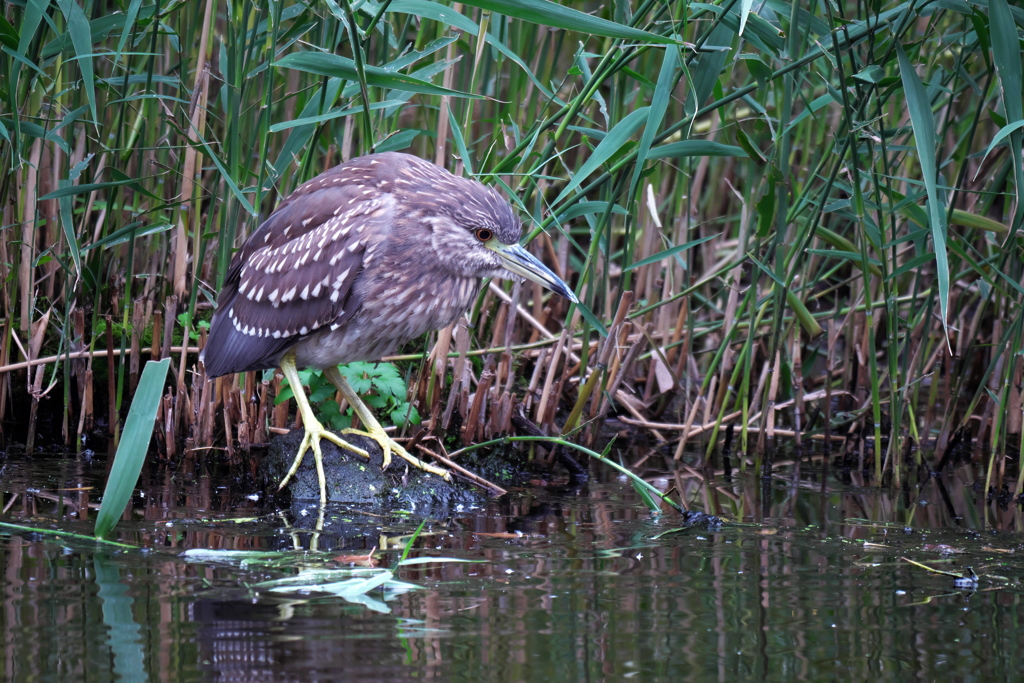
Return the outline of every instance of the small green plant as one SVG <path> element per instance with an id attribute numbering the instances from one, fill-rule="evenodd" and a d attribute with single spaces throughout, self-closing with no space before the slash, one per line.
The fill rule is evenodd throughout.
<path id="1" fill-rule="evenodd" d="M 179 314 L 177 317 L 178 322 L 181 327 L 189 330 L 189 336 L 192 341 L 198 341 L 199 337 L 199 328 L 205 329 L 208 333 L 210 326 L 210 322 L 205 320 L 198 320 L 194 327 L 192 324 L 192 317 L 188 310 Z"/>
<path id="2" fill-rule="evenodd" d="M 356 362 L 339 366 L 339 370 L 352 387 L 375 412 L 382 421 L 389 421 L 400 428 L 408 424 L 417 425 L 421 420 L 418 410 L 407 401 L 407 383 L 397 368 L 391 363 Z M 352 422 L 352 411 L 350 407 L 343 414 L 334 398 L 337 389 L 325 378 L 321 370 L 306 369 L 298 372 L 302 383 L 308 390 L 310 403 L 316 407 L 315 412 L 320 420 L 331 429 L 338 430 L 349 428 Z M 274 403 L 278 404 L 293 397 L 291 387 L 283 387 Z"/>

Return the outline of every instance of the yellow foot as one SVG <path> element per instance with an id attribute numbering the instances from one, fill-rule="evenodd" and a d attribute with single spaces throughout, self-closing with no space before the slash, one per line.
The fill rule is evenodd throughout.
<path id="1" fill-rule="evenodd" d="M 391 438 L 383 428 L 371 426 L 369 430 L 345 429 L 341 434 L 352 434 L 362 436 L 374 440 L 382 448 L 383 460 L 382 469 L 386 469 L 390 464 L 392 451 L 418 468 L 441 477 L 446 481 L 450 481 L 450 473 L 446 470 L 429 464 L 417 458 L 411 454 L 402 446 Z"/>
<path id="2" fill-rule="evenodd" d="M 316 419 L 305 423 L 305 435 L 290 469 L 281 482 L 278 490 L 280 491 L 296 473 L 302 461 L 307 450 L 312 449 L 314 457 L 320 488 L 321 504 L 327 504 L 327 489 L 320 445 L 320 439 L 327 439 L 341 448 L 348 450 L 369 459 L 369 454 L 364 450 L 348 443 L 340 437 L 324 428 Z"/>

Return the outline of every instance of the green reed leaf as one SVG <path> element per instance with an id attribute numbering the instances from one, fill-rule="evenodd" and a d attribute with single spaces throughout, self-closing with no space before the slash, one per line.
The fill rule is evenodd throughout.
<path id="1" fill-rule="evenodd" d="M 947 233 L 946 216 L 937 185 L 936 140 L 934 119 L 927 94 L 921 81 L 901 46 L 897 44 L 897 54 L 906 98 L 923 177 L 926 187 L 931 228 L 934 247 L 941 318 L 948 343 L 949 266 L 946 245 Z"/>
<path id="2" fill-rule="evenodd" d="M 1021 53 L 1017 26 L 1006 0 L 989 0 L 989 11 L 993 60 L 999 80 L 1004 114 L 1008 125 L 1000 134 L 1007 133 L 1011 139 L 1010 149 L 1015 179 L 1017 207 L 1015 213 L 1017 225 L 1024 215 L 1024 153 L 1021 148 L 1024 143 L 1024 134 L 1016 124 L 1020 124 L 1024 118 L 1024 96 L 1022 92 Z"/>
<path id="3" fill-rule="evenodd" d="M 332 54 L 308 51 L 288 54 L 274 62 L 275 66 L 356 82 L 360 79 L 354 60 Z M 365 64 L 364 73 L 367 85 L 396 90 L 401 90 L 430 95 L 441 95 L 479 99 L 480 96 L 442 87 L 416 78 Z"/>
<path id="4" fill-rule="evenodd" d="M 597 17 L 548 0 L 464 0 L 464 4 L 476 7 L 537 24 L 597 35 L 627 40 L 667 44 L 675 42 L 672 38 L 651 33 L 622 24 Z"/>
<path id="5" fill-rule="evenodd" d="M 94 121 L 98 120 L 92 57 L 92 36 L 90 24 L 81 6 L 72 0 L 58 0 L 58 4 L 67 22 L 68 32 L 78 60 L 78 64 L 91 114 Z"/>
<path id="6" fill-rule="evenodd" d="M 605 136 L 552 204 L 557 205 L 569 196 L 588 177 L 596 171 L 622 148 L 648 117 L 648 107 L 643 107 L 630 113 L 615 125 Z"/>
<path id="7" fill-rule="evenodd" d="M 112 531 L 131 498 L 148 451 L 158 410 L 163 394 L 164 384 L 170 364 L 170 357 L 159 361 L 150 361 L 146 363 L 126 421 L 124 429 L 107 482 L 93 535 L 102 540 Z"/>

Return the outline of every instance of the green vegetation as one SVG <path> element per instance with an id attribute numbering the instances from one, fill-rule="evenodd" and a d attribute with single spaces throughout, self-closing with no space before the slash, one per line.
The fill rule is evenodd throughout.
<path id="1" fill-rule="evenodd" d="M 152 438 L 156 416 L 163 396 L 163 388 L 169 364 L 169 358 L 162 361 L 147 363 L 125 424 L 125 432 L 119 442 L 103 496 L 103 502 L 97 515 L 94 533 L 97 538 L 103 539 L 112 531 L 131 499 Z"/>
<path id="2" fill-rule="evenodd" d="M 706 438 L 708 455 L 731 425 L 743 453 L 763 453 L 778 437 L 834 441 L 869 464 L 877 482 L 922 463 L 914 444 L 934 444 L 937 466 L 960 438 L 988 448 L 990 486 L 1005 486 L 1005 455 L 1023 440 L 1021 397 L 1024 273 L 1019 234 L 1024 218 L 1024 126 L 1021 45 L 1024 10 L 1003 0 L 853 3 L 729 0 L 716 4 L 645 0 L 560 5 L 542 0 L 254 2 L 14 0 L 0 12 L 0 163 L 3 371 L 20 373 L 0 385 L 0 413 L 11 412 L 11 387 L 38 400 L 47 387 L 63 389 L 65 439 L 72 444 L 93 419 L 92 364 L 112 364 L 110 417 L 116 425 L 121 400 L 131 394 L 147 334 L 153 358 L 173 356 L 173 434 L 201 446 L 265 440 L 264 421 L 283 427 L 287 414 L 245 412 L 277 384 L 249 376 L 204 393 L 192 338 L 209 313 L 235 248 L 291 189 L 339 161 L 373 151 L 406 150 L 498 186 L 522 212 L 534 247 L 575 289 L 585 305 L 572 308 L 531 286 L 485 286 L 467 328 L 435 335 L 430 354 L 412 354 L 411 401 L 435 430 L 447 430 L 458 410 L 466 443 L 510 433 L 514 403 L 538 428 L 592 445 L 603 419 L 614 414 L 675 447 Z M 404 396 L 379 393 L 395 420 Z"/>
<path id="3" fill-rule="evenodd" d="M 353 388 L 376 413 L 400 428 L 408 425 L 418 425 L 421 421 L 417 409 L 407 401 L 408 391 L 406 382 L 394 365 L 390 363 L 357 362 L 338 367 L 342 374 Z M 342 430 L 351 427 L 352 417 L 351 407 L 342 414 L 339 404 L 335 399 L 336 389 L 323 375 L 320 370 L 299 370 L 300 379 L 307 389 L 310 402 L 314 407 L 318 417 L 329 429 Z M 294 397 L 290 387 L 284 386 L 274 400 L 279 404 Z"/>

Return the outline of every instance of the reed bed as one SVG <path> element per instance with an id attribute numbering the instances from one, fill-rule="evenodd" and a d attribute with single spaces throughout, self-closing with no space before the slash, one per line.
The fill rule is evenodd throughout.
<path id="1" fill-rule="evenodd" d="M 290 190 L 332 165 L 370 151 L 405 150 L 500 187 L 530 227 L 531 248 L 574 287 L 584 305 L 572 306 L 529 283 L 489 282 L 465 322 L 412 344 L 394 359 L 409 391 L 388 404 L 408 436 L 423 428 L 452 442 L 471 443 L 514 433 L 559 436 L 590 447 L 615 433 L 652 439 L 692 469 L 708 464 L 719 445 L 759 460 L 782 439 L 821 448 L 870 471 L 875 482 L 904 480 L 919 467 L 939 468 L 966 450 L 985 460 L 991 487 L 1023 489 L 1013 464 L 1022 441 L 1021 356 L 1024 286 L 1019 233 L 1024 215 L 1021 42 L 1024 11 L 1006 2 L 723 2 L 716 4 L 644 0 L 559 5 L 539 0 L 332 2 L 95 2 L 28 0 L 7 3 L 0 14 L 0 159 L 2 163 L 0 406 L 5 438 L 36 448 L 41 430 L 72 448 L 90 447 L 101 436 L 117 437 L 145 360 L 173 360 L 158 408 L 156 447 L 164 458 L 220 447 L 232 461 L 295 423 L 272 371 L 206 382 L 197 354 L 233 251 Z M 314 400 L 344 422 L 344 407 L 322 390 Z M 933 447 L 934 457 L 923 463 L 920 445 Z"/>

